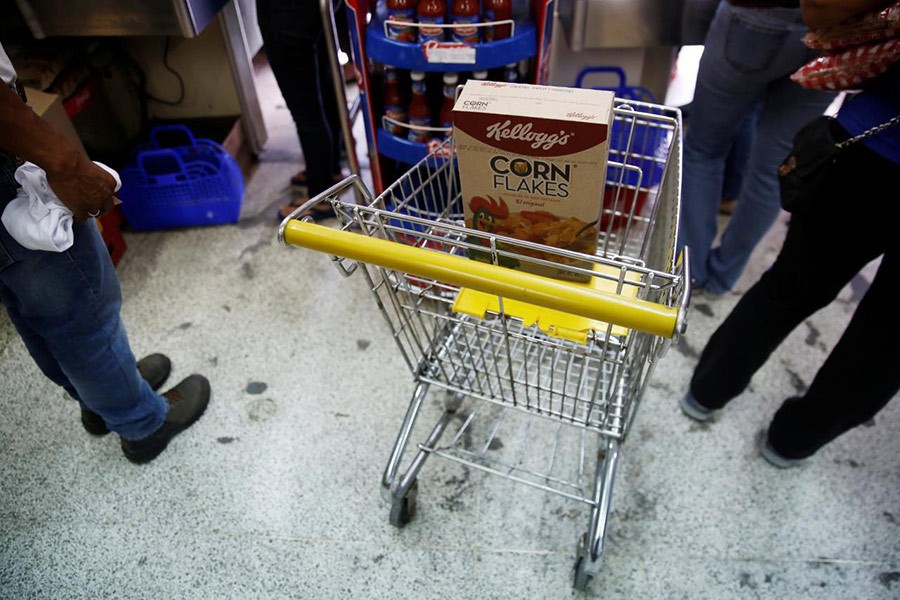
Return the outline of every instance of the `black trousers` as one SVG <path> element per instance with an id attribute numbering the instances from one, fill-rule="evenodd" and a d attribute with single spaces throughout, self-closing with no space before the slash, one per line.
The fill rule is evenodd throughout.
<path id="1" fill-rule="evenodd" d="M 840 339 L 818 371 L 806 394 L 786 400 L 776 413 L 769 427 L 769 440 L 774 449 L 788 458 L 805 458 L 841 434 L 873 417 L 900 390 L 900 322 L 893 313 L 900 267 L 897 244 L 900 239 L 900 166 L 883 158 L 858 143 L 844 150 L 829 172 L 813 204 L 800 213 L 792 214 L 784 245 L 774 264 L 751 288 L 708 341 L 691 381 L 691 392 L 700 404 L 710 408 L 720 408 L 744 391 L 753 376 L 788 334 L 809 316 L 834 300 L 841 289 L 869 262 L 883 255 L 880 268 Z"/>
<path id="2" fill-rule="evenodd" d="M 308 186 L 311 196 L 320 193 L 333 184 L 333 176 L 340 173 L 339 153 L 341 132 L 338 105 L 333 85 L 319 4 L 316 0 L 257 0 L 257 18 L 269 63 L 295 124 L 305 160 Z"/>

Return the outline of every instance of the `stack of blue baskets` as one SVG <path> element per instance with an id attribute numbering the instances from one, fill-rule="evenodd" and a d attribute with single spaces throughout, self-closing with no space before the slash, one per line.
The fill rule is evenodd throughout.
<path id="1" fill-rule="evenodd" d="M 243 177 L 235 160 L 216 142 L 206 139 L 195 139 L 189 128 L 179 125 L 155 127 L 151 132 L 151 143 L 138 148 L 133 161 L 121 171 L 122 187 L 119 192 L 122 203 L 122 212 L 133 229 L 141 231 L 237 222 L 239 216 L 244 188 Z"/>
<path id="2" fill-rule="evenodd" d="M 660 184 L 663 174 L 664 160 L 658 157 L 663 157 L 666 145 L 665 131 L 657 126 L 641 123 L 641 118 L 633 119 L 622 117 L 614 120 L 610 134 L 610 159 L 627 165 L 642 168 L 641 188 L 647 188 Z M 594 87 L 590 89 L 610 90 L 614 92 L 616 97 L 645 103 L 656 104 L 656 99 L 648 89 L 642 86 L 631 86 L 626 83 L 626 75 L 622 67 L 612 66 L 584 67 L 577 76 L 575 87 L 584 88 L 586 77 L 594 75 L 612 75 L 617 81 L 617 85 Z M 621 167 L 610 166 L 607 172 L 607 182 L 614 184 L 637 185 L 639 175 L 633 170 L 627 170 L 623 174 Z M 638 110 L 653 114 L 663 114 L 663 110 L 656 106 L 642 106 Z"/>

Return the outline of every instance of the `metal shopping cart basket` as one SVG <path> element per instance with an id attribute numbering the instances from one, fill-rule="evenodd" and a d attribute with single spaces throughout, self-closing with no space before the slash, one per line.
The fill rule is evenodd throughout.
<path id="1" fill-rule="evenodd" d="M 610 154 L 597 254 L 590 256 L 466 228 L 452 143 L 449 139 L 374 199 L 355 175 L 308 202 L 280 225 L 280 242 L 326 252 L 346 276 L 361 269 L 417 383 L 384 473 L 383 492 L 390 505 L 390 523 L 402 528 L 414 517 L 418 475 L 429 456 L 448 459 L 586 504 L 590 513 L 588 528 L 579 538 L 573 585 L 582 590 L 600 567 L 619 449 L 626 437 L 655 364 L 685 327 L 689 289 L 687 259 L 676 255 L 681 166 L 680 113 L 674 109 L 632 101 L 616 101 L 614 129 L 621 140 Z M 443 413 L 421 442 L 409 444 L 430 386 L 446 390 Z M 511 259 L 538 264 L 553 263 L 590 278 L 590 283 L 569 283 L 499 266 Z M 324 202 L 332 205 L 341 222 L 340 230 L 296 219 L 296 215 Z M 340 199 L 353 187 L 368 199 L 362 205 Z M 493 265 L 468 259 L 471 251 L 490 255 Z M 662 177 L 645 178 L 647 164 L 660 171 Z M 643 202 L 627 201 L 641 195 Z"/>

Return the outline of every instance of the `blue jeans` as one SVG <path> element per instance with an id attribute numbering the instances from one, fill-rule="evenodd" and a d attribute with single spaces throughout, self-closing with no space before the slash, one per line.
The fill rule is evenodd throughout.
<path id="1" fill-rule="evenodd" d="M 120 315 L 121 293 L 114 267 L 94 221 L 74 224 L 74 245 L 63 253 L 29 250 L 19 245 L 0 224 L 0 296 L 13 323 L 34 360 L 46 376 L 64 389 L 85 407 L 101 416 L 110 429 L 126 439 L 140 439 L 153 433 L 162 423 L 168 411 L 168 403 L 153 391 L 139 375 Z M 0 153 L 0 212 L 15 195 L 14 164 L 7 155 Z"/>
<path id="2" fill-rule="evenodd" d="M 760 106 L 755 106 L 745 118 L 726 158 L 722 195 L 722 199 L 736 200 L 739 196 L 743 184 L 744 176 L 755 136 L 757 117 Z"/>
<path id="3" fill-rule="evenodd" d="M 722 1 L 712 22 L 701 61 L 692 109 L 693 116 L 685 138 L 681 235 L 680 244 L 690 246 L 694 284 L 716 295 L 731 289 L 743 271 L 753 250 L 780 213 L 777 168 L 790 150 L 794 134 L 805 124 L 824 112 L 835 96 L 831 93 L 804 89 L 788 79 L 791 73 L 816 55 L 800 41 L 806 29 L 798 9 L 760 9 L 736 7 Z M 760 103 L 755 139 L 747 165 L 739 200 L 717 248 L 711 248 L 717 231 L 717 213 L 722 194 L 726 157 L 744 119 Z"/>

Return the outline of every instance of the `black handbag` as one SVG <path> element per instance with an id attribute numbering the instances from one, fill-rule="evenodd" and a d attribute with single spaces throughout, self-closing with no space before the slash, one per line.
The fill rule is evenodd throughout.
<path id="1" fill-rule="evenodd" d="M 858 135 L 837 143 L 832 132 L 833 117 L 818 117 L 800 130 L 795 136 L 791 152 L 780 166 L 778 170 L 781 206 L 785 210 L 792 213 L 802 210 L 818 192 L 824 178 L 842 150 L 899 123 L 900 114 L 887 122 L 869 129 Z"/>

